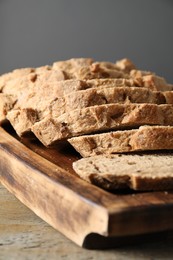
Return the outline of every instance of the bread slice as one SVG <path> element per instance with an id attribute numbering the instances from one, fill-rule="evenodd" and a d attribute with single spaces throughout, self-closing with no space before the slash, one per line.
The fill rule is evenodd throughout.
<path id="1" fill-rule="evenodd" d="M 38 85 L 36 86 L 40 86 L 47 83 L 47 81 L 50 85 L 52 83 L 61 81 L 66 79 L 64 73 L 60 71 L 46 70 L 41 70 L 40 73 L 31 73 L 27 75 L 11 79 L 6 82 L 3 87 L 2 92 L 8 94 L 12 94 L 17 95 L 21 93 L 21 91 L 27 91 L 28 87 L 29 89 L 31 85 L 36 84 Z"/>
<path id="2" fill-rule="evenodd" d="M 113 129 L 136 128 L 142 125 L 173 125 L 173 105 L 140 104 L 109 104 L 105 105 L 94 106 L 90 107 L 81 109 L 77 109 L 64 114 L 56 118 L 51 117 L 47 117 L 33 125 L 31 129 L 33 132 L 42 143 L 47 146 L 51 145 L 60 140 L 63 140 L 75 136 L 98 132 L 105 131 Z"/>
<path id="3" fill-rule="evenodd" d="M 130 155 L 120 154 L 109 156 L 95 156 L 87 158 L 83 158 L 73 163 L 73 167 L 77 174 L 83 179 L 89 182 L 107 190 L 113 190 L 130 188 L 130 189 L 142 191 L 153 190 L 166 190 L 173 189 L 173 154 L 169 153 L 165 154 L 140 154 Z"/>
<path id="4" fill-rule="evenodd" d="M 0 91 L 3 91 L 4 88 L 9 81 L 18 79 L 23 78 L 24 80 L 26 76 L 26 78 L 31 78 L 35 79 L 37 76 L 42 74 L 43 73 L 47 72 L 51 70 L 51 66 L 45 65 L 47 66 L 43 66 L 36 68 L 24 68 L 16 69 L 11 72 L 3 74 L 0 77 Z"/>
<path id="5" fill-rule="evenodd" d="M 166 100 L 163 93 L 149 90 L 150 89 L 135 87 L 110 87 L 106 86 L 108 87 L 102 88 L 103 87 L 92 88 L 85 90 L 70 92 L 70 93 L 58 98 L 51 103 L 49 109 L 52 116 L 59 116 L 64 113 L 77 109 L 81 109 L 87 107 L 98 105 L 114 103 L 146 103 L 165 104 Z M 173 91 L 172 93 L 172 99 L 173 97 Z"/>
<path id="6" fill-rule="evenodd" d="M 52 68 L 56 70 L 59 69 L 63 70 L 64 71 L 68 71 L 72 69 L 75 69 L 79 67 L 84 67 L 92 65 L 92 63 L 95 61 L 91 58 L 72 58 L 72 59 L 60 61 L 57 61 L 53 63 Z"/>
<path id="7" fill-rule="evenodd" d="M 132 86 L 130 81 L 121 79 L 105 79 L 81 80 L 77 80 L 73 79 L 69 80 L 51 80 L 51 78 L 49 77 L 54 77 L 54 72 L 53 74 L 52 70 L 50 75 L 47 79 L 47 74 L 44 73 L 42 76 L 33 83 L 30 79 L 19 79 L 8 82 L 8 83 L 4 89 L 4 92 L 8 94 L 17 94 L 19 101 L 19 107 L 24 108 L 29 107 L 31 102 L 35 106 L 38 102 L 38 100 L 43 99 L 43 95 L 45 97 L 44 101 L 45 105 L 46 105 L 50 104 L 50 100 L 55 101 L 59 98 L 61 98 L 66 95 L 72 95 L 72 92 L 76 92 L 81 90 L 94 89 L 97 91 L 96 89 L 118 88 L 122 88 Z M 156 102 L 163 103 L 165 102 L 165 98 L 162 93 L 153 93 L 142 88 L 137 88 L 136 92 L 142 90 L 146 97 L 148 95 L 153 96 L 153 100 L 156 100 Z M 45 99 L 49 100 L 48 104 Z M 43 110 L 39 105 L 40 109 L 38 110 Z M 123 91 L 122 89 L 118 91 Z M 22 95 L 22 98 L 19 97 Z M 28 93 L 28 89 L 30 90 Z M 56 72 L 55 75 L 56 78 Z M 132 91 L 135 92 L 135 90 Z"/>
<path id="8" fill-rule="evenodd" d="M 13 72 L 6 73 L 0 76 L 0 90 L 1 92 L 3 88 L 7 82 L 13 79 L 20 78 L 20 77 L 28 75 L 34 72 L 36 70 L 33 68 L 20 68 L 22 69 L 18 69 L 11 71 Z"/>
<path id="9" fill-rule="evenodd" d="M 28 109 L 23 108 L 25 109 L 14 109 L 9 112 L 8 113 L 6 117 L 8 119 L 15 130 L 18 136 L 33 137 L 33 135 L 31 132 L 31 128 L 38 120 L 38 115 L 37 111 L 31 108 L 26 108 Z"/>
<path id="10" fill-rule="evenodd" d="M 108 155 L 118 153 L 122 153 L 138 151 L 157 150 L 166 150 L 173 149 L 173 127 L 169 126 L 142 126 L 138 128 L 140 129 L 127 130 L 110 132 L 92 135 L 86 135 L 72 138 L 68 140 L 71 145 L 82 155 L 80 156 L 86 157 L 98 155 Z"/>
<path id="11" fill-rule="evenodd" d="M 130 73 L 130 77 L 135 83 L 135 85 L 142 87 L 148 88 L 154 91 L 169 91 L 173 90 L 173 85 L 167 83 L 165 79 L 162 77 L 160 77 L 151 72 L 149 72 L 138 70 L 131 70 Z"/>
<path id="12" fill-rule="evenodd" d="M 120 60 L 117 64 L 109 62 L 95 62 L 94 60 L 85 58 L 80 58 L 78 59 L 72 59 L 64 61 L 55 62 L 53 65 L 53 69 L 59 69 L 63 70 L 66 74 L 68 79 L 79 79 L 84 80 L 84 79 L 105 78 L 129 78 L 129 76 L 128 75 L 132 67 L 134 70 L 134 66 L 129 60 L 125 59 L 121 61 Z"/>

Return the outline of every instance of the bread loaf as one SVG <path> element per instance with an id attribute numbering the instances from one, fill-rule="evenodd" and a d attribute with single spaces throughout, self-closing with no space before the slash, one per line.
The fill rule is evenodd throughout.
<path id="1" fill-rule="evenodd" d="M 173 149 L 173 86 L 167 83 L 165 79 L 156 75 L 152 72 L 138 70 L 130 60 L 126 59 L 115 62 L 97 62 L 89 58 L 79 58 L 56 62 L 51 65 L 37 68 L 28 68 L 15 70 L 0 77 L 0 123 L 8 119 L 18 135 L 28 137 L 32 132 L 46 146 L 57 145 L 59 141 L 68 140 L 81 155 L 88 158 L 79 160 L 73 164 L 74 169 L 82 178 L 108 190 L 123 188 L 130 188 L 136 190 L 160 190 L 173 188 L 173 176 L 172 154 L 157 154 L 140 156 L 131 153 L 137 152 L 165 150 Z M 127 152 L 131 154 L 122 154 Z M 114 153 L 122 153 L 117 155 Z"/>

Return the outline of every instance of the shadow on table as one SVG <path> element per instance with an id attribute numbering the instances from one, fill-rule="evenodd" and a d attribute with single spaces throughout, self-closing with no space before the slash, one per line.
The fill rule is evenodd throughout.
<path id="1" fill-rule="evenodd" d="M 145 243 L 145 247 L 147 247 L 147 245 L 155 244 L 156 245 L 157 243 L 157 249 L 159 249 L 158 246 L 161 245 L 167 245 L 172 247 L 172 254 L 173 254 L 173 248 L 172 246 L 173 242 L 173 230 L 171 231 L 166 231 L 149 234 L 137 235 L 133 236 L 121 237 L 104 237 L 100 235 L 93 233 L 88 235 L 85 239 L 83 245 L 84 248 L 91 249 L 103 249 L 124 248 L 122 249 L 138 246 L 138 249 L 141 245 L 143 247 Z"/>

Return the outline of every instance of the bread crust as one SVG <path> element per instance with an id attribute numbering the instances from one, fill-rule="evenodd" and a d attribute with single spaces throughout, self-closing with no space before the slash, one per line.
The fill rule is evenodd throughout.
<path id="1" fill-rule="evenodd" d="M 173 149 L 173 127 L 169 126 L 142 126 L 138 128 L 140 129 L 131 130 L 117 131 L 98 134 L 92 135 L 86 135 L 72 138 L 68 140 L 73 147 L 82 155 L 80 156 L 86 157 L 98 155 L 109 155 L 117 153 L 123 153 L 140 151 L 163 150 L 168 150 Z"/>
<path id="2" fill-rule="evenodd" d="M 136 128 L 142 125 L 173 125 L 173 105 L 140 104 L 108 104 L 106 105 L 94 106 L 82 109 L 77 109 L 64 114 L 56 118 L 51 117 L 47 117 L 33 125 L 31 129 L 33 132 L 42 143 L 47 146 L 51 145 L 61 140 L 67 139 L 71 137 L 87 134 L 106 131 L 115 129 L 117 130 L 131 128 Z M 166 116 L 165 115 L 165 110 L 167 111 Z"/>

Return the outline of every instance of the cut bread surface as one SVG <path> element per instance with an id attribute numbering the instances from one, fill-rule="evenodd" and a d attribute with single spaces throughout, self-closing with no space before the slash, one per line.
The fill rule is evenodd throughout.
<path id="1" fill-rule="evenodd" d="M 123 189 L 130 188 L 134 190 L 146 191 L 147 190 L 166 190 L 173 189 L 173 154 L 169 153 L 161 154 L 142 154 L 128 155 L 124 154 L 120 155 L 104 156 L 94 156 L 87 158 L 83 158 L 73 163 L 73 167 L 75 171 L 81 178 L 102 188 L 109 190 Z"/>

